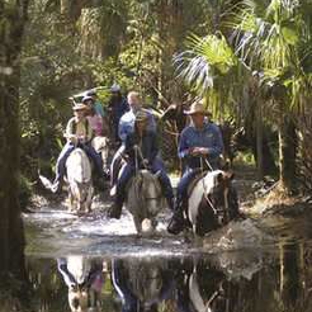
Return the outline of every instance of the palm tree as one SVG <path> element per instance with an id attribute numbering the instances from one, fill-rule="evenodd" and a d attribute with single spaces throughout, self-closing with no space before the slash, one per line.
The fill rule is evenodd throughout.
<path id="1" fill-rule="evenodd" d="M 306 93 L 306 88 L 310 80 L 303 68 L 303 63 L 309 57 L 310 33 L 302 13 L 302 5 L 299 1 L 277 0 L 266 1 L 243 0 L 239 1 L 232 1 L 233 6 L 226 10 L 227 20 L 226 25 L 231 31 L 230 37 L 226 30 L 233 49 L 227 42 L 222 34 L 209 35 L 204 38 L 192 37 L 189 41 L 187 50 L 176 57 L 175 61 L 178 65 L 179 75 L 196 91 L 201 95 L 207 94 L 212 88 L 216 89 L 216 82 L 221 81 L 220 85 L 224 85 L 233 72 L 232 68 L 247 70 L 248 75 L 242 76 L 247 82 L 248 76 L 257 77 L 260 86 L 272 100 L 267 102 L 275 105 L 274 109 L 270 108 L 270 115 L 265 117 L 273 122 L 278 119 L 279 137 L 279 152 L 280 186 L 283 191 L 290 192 L 294 189 L 295 173 L 296 143 L 294 111 L 299 108 L 302 101 L 302 94 Z M 231 86 L 227 86 L 229 91 Z M 272 115 L 274 111 L 278 113 Z"/>
<path id="2" fill-rule="evenodd" d="M 245 0 L 231 25 L 235 31 L 236 44 L 235 48 L 236 52 L 249 67 L 259 73 L 260 83 L 268 89 L 278 111 L 279 143 L 280 188 L 287 193 L 295 189 L 294 183 L 295 179 L 296 141 L 294 112 L 301 105 L 300 96 L 306 90 L 307 82 L 307 77 L 302 65 L 304 60 L 303 56 L 307 57 L 310 53 L 307 49 L 309 42 L 309 33 L 301 12 L 302 7 L 299 1 L 276 0 L 260 2 Z"/>

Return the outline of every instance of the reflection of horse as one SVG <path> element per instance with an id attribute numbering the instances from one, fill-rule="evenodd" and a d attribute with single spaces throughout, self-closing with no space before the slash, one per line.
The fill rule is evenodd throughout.
<path id="1" fill-rule="evenodd" d="M 148 231 L 155 227 L 156 224 L 155 217 L 164 206 L 165 202 L 160 183 L 158 179 L 158 173 L 154 174 L 147 170 L 139 170 L 135 176 L 130 180 L 128 188 L 126 203 L 127 208 L 133 216 L 133 217 L 137 232 L 140 233 L 143 231 Z"/>
<path id="2" fill-rule="evenodd" d="M 123 301 L 123 312 L 147 312 L 158 311 L 157 307 L 159 303 L 167 298 L 174 286 L 173 273 L 169 266 L 169 261 L 160 260 L 138 259 L 118 259 L 113 261 L 112 266 L 112 279 L 114 287 Z"/>
<path id="3" fill-rule="evenodd" d="M 184 268 L 183 273 L 177 279 L 177 301 L 178 311 L 189 312 L 209 312 L 232 311 L 236 303 L 237 293 L 236 294 L 237 289 L 236 285 L 228 281 L 225 275 L 220 271 L 210 267 L 201 260 L 199 264 L 189 263 L 190 267 Z"/>
<path id="4" fill-rule="evenodd" d="M 92 143 L 91 143 L 96 152 L 100 154 L 102 159 L 103 165 L 103 171 L 107 173 L 109 170 L 109 154 L 110 150 L 109 145 L 109 139 L 106 137 L 97 136 L 93 138 Z"/>
<path id="5" fill-rule="evenodd" d="M 69 197 L 70 201 L 70 210 L 75 210 L 79 212 L 83 211 L 88 212 L 91 210 L 91 206 L 93 193 L 92 177 L 92 173 L 90 161 L 87 156 L 85 152 L 80 148 L 76 148 L 69 156 L 66 162 L 67 176 Z"/>
<path id="6" fill-rule="evenodd" d="M 217 228 L 227 223 L 238 215 L 238 203 L 236 191 L 232 186 L 231 182 L 233 175 L 227 172 L 220 170 L 215 170 L 206 174 L 194 180 L 189 187 L 188 191 L 189 195 L 188 200 L 188 208 L 187 215 L 193 229 L 193 232 L 201 236 L 207 232 Z"/>
<path id="7" fill-rule="evenodd" d="M 96 260 L 80 256 L 69 256 L 65 258 L 58 259 L 58 271 L 62 274 L 64 281 L 68 287 L 68 299 L 71 311 L 74 312 L 84 312 L 99 311 L 100 301 L 100 297 L 103 284 L 104 281 L 102 273 L 102 263 Z"/>

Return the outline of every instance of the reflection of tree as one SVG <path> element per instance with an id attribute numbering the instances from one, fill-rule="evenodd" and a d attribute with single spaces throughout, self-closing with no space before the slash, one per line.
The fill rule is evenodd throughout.
<path id="1" fill-rule="evenodd" d="M 59 275 L 56 268 L 55 261 L 46 259 L 30 259 L 27 264 L 27 268 L 29 280 L 32 286 L 33 298 L 34 298 L 32 304 L 37 307 L 38 307 L 38 311 L 48 311 L 52 310 L 58 311 L 62 307 L 67 306 L 67 289 Z"/>

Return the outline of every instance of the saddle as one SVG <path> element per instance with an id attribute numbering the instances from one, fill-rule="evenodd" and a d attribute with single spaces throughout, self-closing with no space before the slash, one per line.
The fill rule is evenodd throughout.
<path id="1" fill-rule="evenodd" d="M 197 171 L 195 176 L 191 182 L 190 183 L 187 189 L 187 197 L 188 199 L 194 189 L 198 181 L 202 179 L 207 173 L 209 171 L 203 171 L 200 169 L 195 170 Z"/>

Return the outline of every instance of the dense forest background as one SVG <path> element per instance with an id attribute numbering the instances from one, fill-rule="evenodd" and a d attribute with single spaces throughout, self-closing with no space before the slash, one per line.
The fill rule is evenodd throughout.
<path id="1" fill-rule="evenodd" d="M 62 132 L 67 120 L 71 115 L 71 104 L 68 97 L 80 91 L 99 86 L 103 86 L 99 94 L 104 105 L 108 102 L 110 85 L 115 82 L 121 84 L 124 93 L 135 88 L 142 93 L 145 103 L 159 110 L 163 110 L 171 104 L 186 105 L 199 97 L 203 97 L 216 122 L 230 124 L 232 134 L 236 134 L 235 143 L 241 150 L 249 150 L 254 155 L 260 179 L 268 174 L 276 176 L 279 181 L 279 190 L 284 194 L 309 193 L 312 189 L 312 153 L 311 74 L 312 69 L 311 46 L 311 23 L 312 1 L 308 0 L 182 0 L 49 0 L 13 1 L 0 2 L 1 21 L 0 30 L 2 45 L 0 49 L 1 68 L 1 145 L 0 149 L 1 165 L 1 199 L 7 208 L 16 205 L 15 194 L 18 187 L 18 181 L 22 181 L 22 191 L 28 193 L 36 182 L 38 169 L 52 172 L 54 163 L 62 145 Z M 10 185 L 8 178 L 15 177 Z M 166 153 L 176 153 L 171 148 Z M 3 227 L 7 231 L 9 226 L 5 223 Z M 18 159 L 20 153 L 21 167 Z"/>

